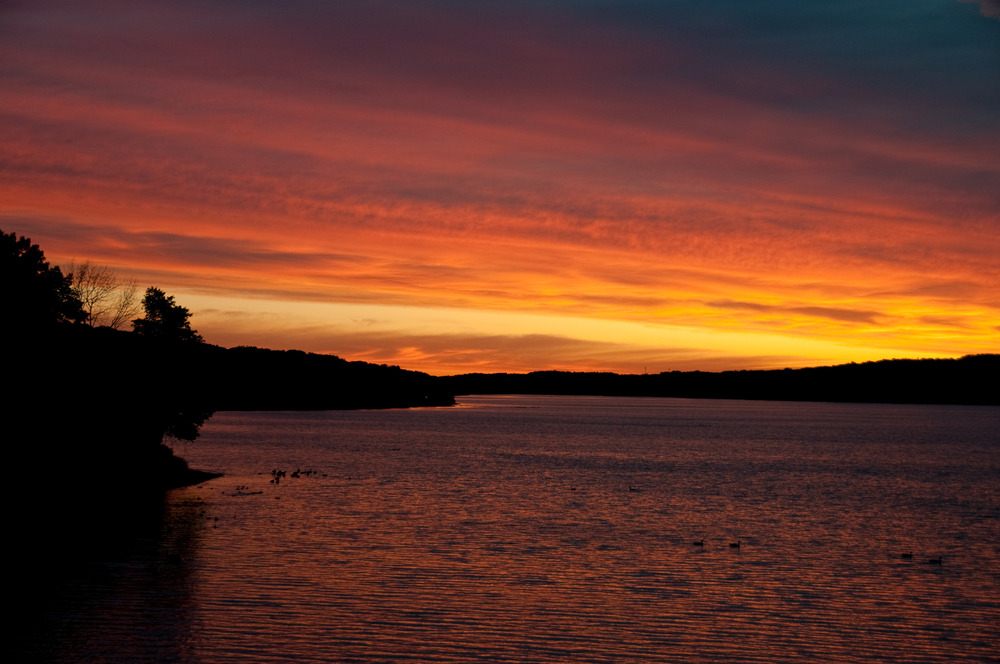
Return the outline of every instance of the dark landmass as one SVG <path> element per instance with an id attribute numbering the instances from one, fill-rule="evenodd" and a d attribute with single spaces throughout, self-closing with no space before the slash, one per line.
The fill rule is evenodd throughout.
<path id="1" fill-rule="evenodd" d="M 1000 354 L 982 354 L 953 359 L 902 359 L 798 369 L 709 372 L 696 371 L 633 375 L 592 372 L 541 371 L 524 374 L 464 374 L 441 379 L 445 391 L 458 395 L 485 394 L 523 394 L 625 396 L 799 401 L 935 404 L 1000 405 Z"/>
<path id="2" fill-rule="evenodd" d="M 198 484 L 218 475 L 193 469 L 170 448 L 171 440 L 196 440 L 201 426 L 216 410 L 388 408 L 449 405 L 455 402 L 431 376 L 394 367 L 346 361 L 336 357 L 250 348 L 227 349 L 207 344 L 190 324 L 190 311 L 158 287 L 147 287 L 139 310 L 135 286 L 115 281 L 110 270 L 85 264 L 92 279 L 75 279 L 47 261 L 41 248 L 27 238 L 0 230 L 0 358 L 5 393 L 0 402 L 0 442 L 4 443 L 8 506 L 4 526 L 17 538 L 10 550 L 14 569 L 24 573 L 14 581 L 25 586 L 13 596 L 45 597 L 38 585 L 39 577 L 57 585 L 54 576 L 93 552 L 97 560 L 108 547 L 130 546 L 160 520 L 167 489 Z M 113 329 L 130 325 L 132 331 Z"/>
<path id="3" fill-rule="evenodd" d="M 440 380 L 424 373 L 402 369 L 397 366 L 378 365 L 295 350 L 281 351 L 250 347 L 212 350 L 206 364 L 213 408 L 217 410 L 319 410 L 405 408 L 454 405 L 454 397 L 442 387 Z"/>
<path id="4" fill-rule="evenodd" d="M 197 484 L 219 475 L 192 469 L 170 449 L 173 440 L 195 440 L 201 425 L 217 410 L 280 410 L 413 407 L 454 404 L 453 396 L 441 392 L 437 380 L 426 374 L 320 355 L 249 348 L 227 349 L 199 342 L 176 343 L 121 331 L 73 324 L 51 326 L 24 331 L 0 330 L 5 385 L 11 394 L 3 400 L 0 434 L 6 453 L 9 505 L 5 526 L 19 538 L 13 553 L 16 568 L 37 569 L 54 552 L 65 552 L 76 565 L 83 555 L 100 557 L 107 547 L 131 546 L 135 535 L 161 512 L 166 489 Z"/>
<path id="5" fill-rule="evenodd" d="M 146 288 L 140 317 L 134 286 L 115 281 L 112 271 L 85 263 L 78 280 L 48 262 L 41 248 L 26 237 L 0 231 L 0 337 L 4 385 L 10 394 L 0 401 L 0 437 L 6 446 L 10 485 L 16 490 L 33 488 L 34 481 L 45 477 L 44 492 L 35 498 L 36 505 L 64 503 L 61 513 L 73 512 L 73 496 L 85 496 L 110 508 L 116 501 L 204 480 L 211 475 L 193 471 L 164 444 L 165 439 L 193 440 L 215 410 L 390 408 L 454 404 L 431 376 L 417 372 L 295 351 L 273 351 L 255 348 L 227 349 L 205 343 L 190 323 L 191 312 L 154 285 Z M 113 329 L 130 323 L 132 331 Z M 100 320 L 112 320 L 112 326 L 100 326 Z"/>
<path id="6" fill-rule="evenodd" d="M 112 479 L 118 485 L 135 476 L 140 486 L 178 486 L 198 477 L 161 445 L 165 436 L 194 441 L 202 424 L 217 410 L 314 410 L 396 408 L 452 405 L 454 400 L 433 376 L 396 367 L 348 361 L 333 356 L 252 348 L 227 349 L 204 343 L 177 343 L 117 330 L 76 325 L 59 325 L 14 339 L 5 334 L 7 382 L 14 392 L 5 405 L 3 422 L 8 448 L 25 457 L 17 464 L 21 468 L 46 468 L 49 477 L 58 471 L 60 484 L 81 482 L 98 487 Z"/>
<path id="7" fill-rule="evenodd" d="M 176 394 L 157 394 L 166 401 L 182 399 L 185 409 L 209 413 L 220 410 L 323 410 L 400 408 L 454 405 L 453 395 L 441 391 L 439 380 L 425 373 L 405 370 L 397 366 L 380 365 L 295 350 L 282 351 L 251 347 L 225 348 L 205 343 L 175 344 L 110 329 L 81 327 L 65 330 L 60 346 L 74 355 L 100 357 L 120 371 L 141 370 L 154 371 L 158 376 L 147 376 L 151 382 L 161 381 Z"/>

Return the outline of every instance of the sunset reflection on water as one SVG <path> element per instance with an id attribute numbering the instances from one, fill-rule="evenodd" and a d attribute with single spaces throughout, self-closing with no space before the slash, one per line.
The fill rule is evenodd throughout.
<path id="1" fill-rule="evenodd" d="M 226 477 L 172 494 L 169 513 L 197 508 L 195 533 L 174 527 L 158 541 L 161 565 L 181 567 L 190 578 L 185 644 L 177 661 L 425 661 L 729 661 L 987 661 L 997 653 L 1000 583 L 997 409 L 623 399 L 478 397 L 466 400 L 475 407 L 446 410 L 322 413 L 219 413 L 185 452 L 195 466 L 225 471 Z M 272 469 L 285 469 L 289 475 L 272 484 Z"/>

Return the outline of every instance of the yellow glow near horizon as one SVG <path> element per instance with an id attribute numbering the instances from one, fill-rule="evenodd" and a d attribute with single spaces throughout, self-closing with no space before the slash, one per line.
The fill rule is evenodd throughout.
<path id="1" fill-rule="evenodd" d="M 192 321 L 209 342 L 224 345 L 256 345 L 336 354 L 346 358 L 403 365 L 407 368 L 441 374 L 469 371 L 522 371 L 553 368 L 568 370 L 611 370 L 626 373 L 692 368 L 691 357 L 713 358 L 704 369 L 773 368 L 909 357 L 942 356 L 938 353 L 852 344 L 775 334 L 589 318 L 563 315 L 391 305 L 247 300 L 179 292 L 179 299 L 195 313 Z M 422 352 L 412 345 L 399 348 L 400 357 L 353 354 L 337 347 L 348 339 L 363 345 L 365 339 L 401 340 L 446 338 L 459 347 L 466 338 L 474 345 L 486 337 L 524 338 L 546 336 L 600 349 L 601 361 L 589 364 L 553 357 L 547 366 L 521 366 L 514 369 L 500 365 L 464 367 L 453 365 L 448 358 Z M 664 349 L 673 349 L 674 361 L 670 360 Z"/>

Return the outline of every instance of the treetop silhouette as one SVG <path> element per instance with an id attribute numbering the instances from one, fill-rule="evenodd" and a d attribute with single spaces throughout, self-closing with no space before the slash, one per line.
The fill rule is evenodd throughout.
<path id="1" fill-rule="evenodd" d="M 41 249 L 24 236 L 18 238 L 15 233 L 8 234 L 0 230 L 0 309 L 9 320 L 8 329 L 28 331 L 43 329 L 66 323 L 79 323 L 87 318 L 81 303 L 72 290 L 72 276 L 63 274 L 59 267 L 49 265 Z"/>
<path id="2" fill-rule="evenodd" d="M 146 317 L 133 320 L 133 331 L 140 335 L 168 342 L 203 342 L 202 337 L 191 328 L 189 320 L 191 314 L 188 309 L 176 304 L 173 296 L 167 296 L 161 289 L 154 287 L 148 287 L 142 302 Z"/>

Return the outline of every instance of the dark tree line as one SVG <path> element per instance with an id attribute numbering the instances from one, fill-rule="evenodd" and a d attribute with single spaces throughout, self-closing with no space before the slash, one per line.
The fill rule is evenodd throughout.
<path id="1" fill-rule="evenodd" d="M 73 275 L 49 264 L 39 246 L 27 238 L 0 231 L 0 309 L 4 316 L 0 339 L 4 342 L 5 383 L 14 393 L 4 401 L 1 425 L 9 448 L 26 461 L 45 464 L 53 472 L 65 475 L 60 481 L 69 485 L 91 480 L 96 472 L 106 477 L 117 471 L 141 472 L 147 485 L 184 483 L 187 479 L 183 462 L 172 458 L 162 444 L 164 435 L 193 440 L 211 411 L 204 403 L 184 397 L 185 371 L 194 369 L 180 346 L 201 341 L 188 322 L 190 313 L 157 288 L 149 288 L 143 302 L 145 316 L 134 321 L 135 334 L 88 326 L 92 317 L 73 285 Z"/>
<path id="2" fill-rule="evenodd" d="M 200 335 L 191 328 L 189 320 L 191 315 L 188 309 L 176 304 L 173 296 L 168 296 L 161 290 L 152 286 L 146 290 L 142 304 L 146 317 L 133 321 L 133 330 L 140 335 L 168 342 L 188 343 L 193 342 L 199 343 L 203 341 Z"/>
<path id="3" fill-rule="evenodd" d="M 401 407 L 453 404 L 451 395 L 442 393 L 432 377 L 421 373 L 309 353 L 248 348 L 225 349 L 206 343 L 191 325 L 191 312 L 158 287 L 147 288 L 141 303 L 143 316 L 132 321 L 132 333 L 95 325 L 95 317 L 109 284 L 100 282 L 86 303 L 79 300 L 80 288 L 73 289 L 73 276 L 48 263 L 41 249 L 27 238 L 0 231 L 0 309 L 5 317 L 0 333 L 6 352 L 5 375 L 16 394 L 5 402 L 0 426 L 28 465 L 44 461 L 65 471 L 65 483 L 89 482 L 95 476 L 134 477 L 138 483 L 151 486 L 177 484 L 191 479 L 180 460 L 170 457 L 162 443 L 164 435 L 192 441 L 213 411 L 221 409 L 321 409 Z"/>
<path id="4" fill-rule="evenodd" d="M 164 442 L 164 436 L 193 440 L 213 409 L 185 389 L 198 367 L 190 350 L 201 345 L 188 323 L 188 312 L 155 289 L 150 289 L 149 305 L 135 333 L 93 326 L 95 306 L 85 307 L 74 287 L 73 276 L 48 263 L 41 248 L 26 238 L 0 231 L 0 361 L 6 394 L 0 401 L 0 441 L 4 442 L 6 479 L 11 494 L 24 500 L 8 511 L 7 532 L 17 539 L 23 565 L 32 565 L 33 558 L 54 548 L 98 546 L 118 536 L 133 523 L 146 523 L 162 502 L 163 489 L 198 482 L 211 475 L 191 470 Z"/>
<path id="5" fill-rule="evenodd" d="M 984 354 L 951 359 L 890 360 L 798 369 L 725 371 L 721 372 L 681 371 L 636 375 L 593 372 L 540 371 L 523 374 L 468 374 L 443 378 L 444 388 L 456 394 L 541 394 L 702 398 L 756 400 L 939 404 L 1000 405 L 1000 387 L 996 384 L 1000 371 L 1000 354 Z"/>
<path id="6" fill-rule="evenodd" d="M 196 483 L 212 476 L 192 470 L 163 441 L 196 439 L 204 422 L 218 409 L 320 409 L 401 407 L 453 404 L 452 396 L 440 393 L 432 377 L 416 372 L 300 352 L 247 348 L 225 349 L 206 343 L 191 325 L 191 312 L 159 288 L 149 287 L 141 301 L 142 315 L 132 320 L 132 332 L 115 328 L 123 308 L 105 309 L 106 284 L 97 283 L 93 292 L 74 287 L 73 275 L 49 264 L 40 248 L 28 239 L 0 231 L 0 369 L 7 395 L 0 400 L 0 440 L 4 444 L 8 491 L 18 502 L 11 504 L 5 530 L 15 539 L 14 569 L 35 569 L 55 551 L 99 550 L 158 523 L 165 488 Z M 25 579 L 54 578 L 48 565 Z"/>
<path id="7" fill-rule="evenodd" d="M 13 233 L 8 234 L 0 230 L 0 310 L 8 320 L 3 326 L 8 332 L 21 331 L 30 332 L 48 329 L 57 324 L 82 322 L 86 317 L 82 304 L 73 292 L 71 275 L 64 275 L 58 266 L 50 266 L 39 246 L 23 236 L 19 238 Z"/>
<path id="8" fill-rule="evenodd" d="M 26 237 L 0 231 L 0 310 L 8 320 L 4 326 L 5 334 L 21 336 L 53 330 L 62 325 L 88 323 L 92 325 L 100 312 L 94 310 L 114 287 L 106 269 L 83 263 L 79 268 L 89 275 L 83 287 L 75 285 L 72 273 L 63 274 L 59 266 L 50 266 L 39 246 Z M 146 290 L 142 305 L 144 317 L 132 320 L 132 328 L 139 335 L 171 342 L 203 342 L 202 338 L 190 326 L 190 312 L 157 287 L 151 287 Z"/>

